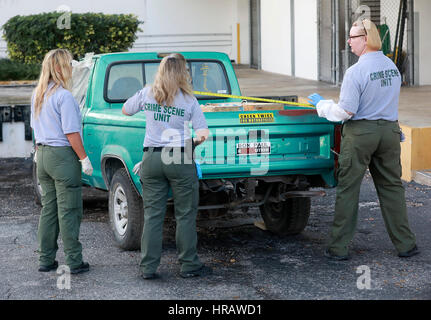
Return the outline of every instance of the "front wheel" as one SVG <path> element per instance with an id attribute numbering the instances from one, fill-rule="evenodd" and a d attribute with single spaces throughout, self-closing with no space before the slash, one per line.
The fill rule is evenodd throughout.
<path id="1" fill-rule="evenodd" d="M 136 191 L 127 173 L 126 169 L 123 168 L 116 171 L 111 182 L 109 189 L 109 210 L 110 224 L 116 241 L 120 248 L 127 250 L 136 250 L 140 248 L 140 242 L 143 229 L 143 225 L 144 221 L 143 216 L 143 205 L 141 196 Z"/>
<path id="2" fill-rule="evenodd" d="M 300 234 L 304 229 L 308 222 L 311 206 L 311 202 L 310 198 L 290 198 L 286 200 L 278 203 L 267 202 L 260 207 L 260 212 L 263 219 L 268 230 L 274 233 L 282 236 Z"/>

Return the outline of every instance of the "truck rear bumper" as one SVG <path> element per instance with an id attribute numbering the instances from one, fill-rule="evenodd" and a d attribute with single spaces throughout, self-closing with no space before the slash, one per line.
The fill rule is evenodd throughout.
<path id="1" fill-rule="evenodd" d="M 292 191 L 286 192 L 280 195 L 276 198 L 274 197 L 270 197 L 271 187 L 267 192 L 263 200 L 254 202 L 250 202 L 246 200 L 243 200 L 235 202 L 223 204 L 202 206 L 198 206 L 198 210 L 224 209 L 235 210 L 240 209 L 246 207 L 258 207 L 264 205 L 267 201 L 276 202 L 280 202 L 284 201 L 289 198 L 300 197 L 315 197 L 320 196 L 318 197 L 326 196 L 326 193 L 323 191 Z"/>

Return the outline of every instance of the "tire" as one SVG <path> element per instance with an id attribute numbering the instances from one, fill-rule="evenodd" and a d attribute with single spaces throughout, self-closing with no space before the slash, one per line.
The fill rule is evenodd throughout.
<path id="1" fill-rule="evenodd" d="M 136 250 L 140 248 L 141 237 L 143 229 L 144 218 L 142 198 L 136 191 L 127 173 L 126 169 L 123 168 L 116 171 L 109 187 L 109 211 L 110 225 L 114 235 L 115 240 L 120 248 L 127 250 Z"/>
<path id="2" fill-rule="evenodd" d="M 260 207 L 260 212 L 263 219 L 268 230 L 280 236 L 295 235 L 301 233 L 307 225 L 310 213 L 311 203 L 310 198 L 291 198 L 279 203 L 272 203 L 268 202 Z"/>
<path id="3" fill-rule="evenodd" d="M 36 204 L 40 206 L 41 206 L 41 195 L 42 191 L 41 188 L 37 175 L 37 163 L 34 162 L 32 158 L 32 177 L 33 185 L 34 199 Z"/>

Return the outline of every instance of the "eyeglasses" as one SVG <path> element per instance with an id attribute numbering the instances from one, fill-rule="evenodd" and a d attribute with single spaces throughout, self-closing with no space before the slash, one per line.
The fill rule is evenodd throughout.
<path id="1" fill-rule="evenodd" d="M 365 26 L 365 22 L 364 24 L 365 19 L 361 19 L 361 23 L 363 27 L 363 29 L 365 33 L 365 34 L 358 35 L 354 36 L 349 36 L 348 41 L 351 41 L 352 39 L 364 36 L 368 36 L 367 30 Z"/>
<path id="2" fill-rule="evenodd" d="M 364 35 L 349 36 L 348 40 L 350 40 L 351 42 L 352 39 L 364 36 L 366 36 L 366 34 L 362 34 Z"/>

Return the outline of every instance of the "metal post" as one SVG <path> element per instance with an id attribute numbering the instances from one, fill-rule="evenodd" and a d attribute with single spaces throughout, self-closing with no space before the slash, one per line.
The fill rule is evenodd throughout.
<path id="1" fill-rule="evenodd" d="M 400 68 L 401 70 L 401 59 L 403 51 L 404 34 L 405 28 L 407 4 L 407 0 L 403 0 L 403 5 L 401 23 L 401 27 L 398 52 L 400 52 L 399 53 L 396 60 L 396 64 L 399 70 Z"/>
<path id="2" fill-rule="evenodd" d="M 318 77 L 317 77 L 320 82 L 321 78 L 321 73 L 322 75 L 321 68 L 321 46 L 320 42 L 321 34 L 321 5 L 320 0 L 317 1 L 317 22 L 318 20 L 317 27 L 317 36 L 318 34 L 317 40 L 318 60 L 317 71 L 318 69 Z"/>
<path id="3" fill-rule="evenodd" d="M 295 77 L 296 70 L 295 51 L 295 4 L 295 0 L 291 0 L 290 3 L 290 9 L 291 29 L 291 77 Z"/>
<path id="4" fill-rule="evenodd" d="M 351 5 L 351 0 L 345 0 L 345 42 L 344 63 L 344 73 L 350 66 L 350 53 L 349 55 L 350 50 L 350 46 L 348 45 L 348 41 L 350 33 L 351 25 L 351 10 L 352 12 Z"/>
<path id="5" fill-rule="evenodd" d="M 261 0 L 255 0 L 250 0 L 249 4 L 250 12 L 249 19 L 250 17 L 250 30 L 249 34 L 250 38 L 250 67 L 255 68 L 259 70 L 261 69 L 261 19 L 260 8 Z M 256 5 L 256 13 L 257 11 L 256 21 L 253 17 L 252 6 L 252 1 L 255 1 Z M 253 27 L 252 22 L 254 21 L 257 25 L 258 30 L 257 35 L 253 33 Z M 257 52 L 253 52 L 253 43 L 257 41 Z M 253 63 L 255 58 L 257 61 L 255 66 Z M 257 36 L 257 38 L 254 37 Z M 257 57 L 254 56 L 257 55 Z"/>
<path id="6" fill-rule="evenodd" d="M 293 78 L 295 75 L 296 70 L 295 51 L 295 0 L 290 0 L 290 64 L 291 64 L 290 68 L 292 76 Z"/>
<path id="7" fill-rule="evenodd" d="M 250 64 L 250 68 L 252 68 L 253 62 L 253 31 L 252 24 L 253 20 L 252 15 L 252 0 L 249 0 L 249 34 L 250 42 L 249 40 Z"/>
<path id="8" fill-rule="evenodd" d="M 331 82 L 336 85 L 336 46 L 335 42 L 337 37 L 335 27 L 335 18 L 336 14 L 335 9 L 335 4 L 336 0 L 332 0 L 331 3 L 331 15 L 332 35 L 332 44 L 331 71 L 332 71 Z"/>
<path id="9" fill-rule="evenodd" d="M 341 0 L 335 0 L 335 4 L 334 8 L 335 14 L 335 40 L 334 38 L 335 44 L 335 83 L 338 85 L 340 81 L 340 51 L 339 30 L 339 1 Z"/>
<path id="10" fill-rule="evenodd" d="M 237 63 L 238 65 L 241 64 L 241 38 L 240 23 L 237 23 Z"/>
<path id="11" fill-rule="evenodd" d="M 415 80 L 415 72 L 414 68 L 415 64 L 415 49 L 414 51 L 415 45 L 414 36 L 415 32 L 414 25 L 415 25 L 414 18 L 414 0 L 409 0 L 408 3 L 408 27 L 407 31 L 408 35 L 407 37 L 408 43 L 408 57 L 409 65 L 408 69 L 409 77 L 409 85 L 412 86 L 416 85 Z"/>
<path id="12" fill-rule="evenodd" d="M 402 9 L 403 0 L 400 0 L 400 4 L 398 16 L 397 26 L 395 38 L 394 43 L 393 55 L 393 59 L 392 59 L 396 65 L 396 63 L 398 50 L 397 47 L 398 35 L 399 37 L 400 24 Z"/>

